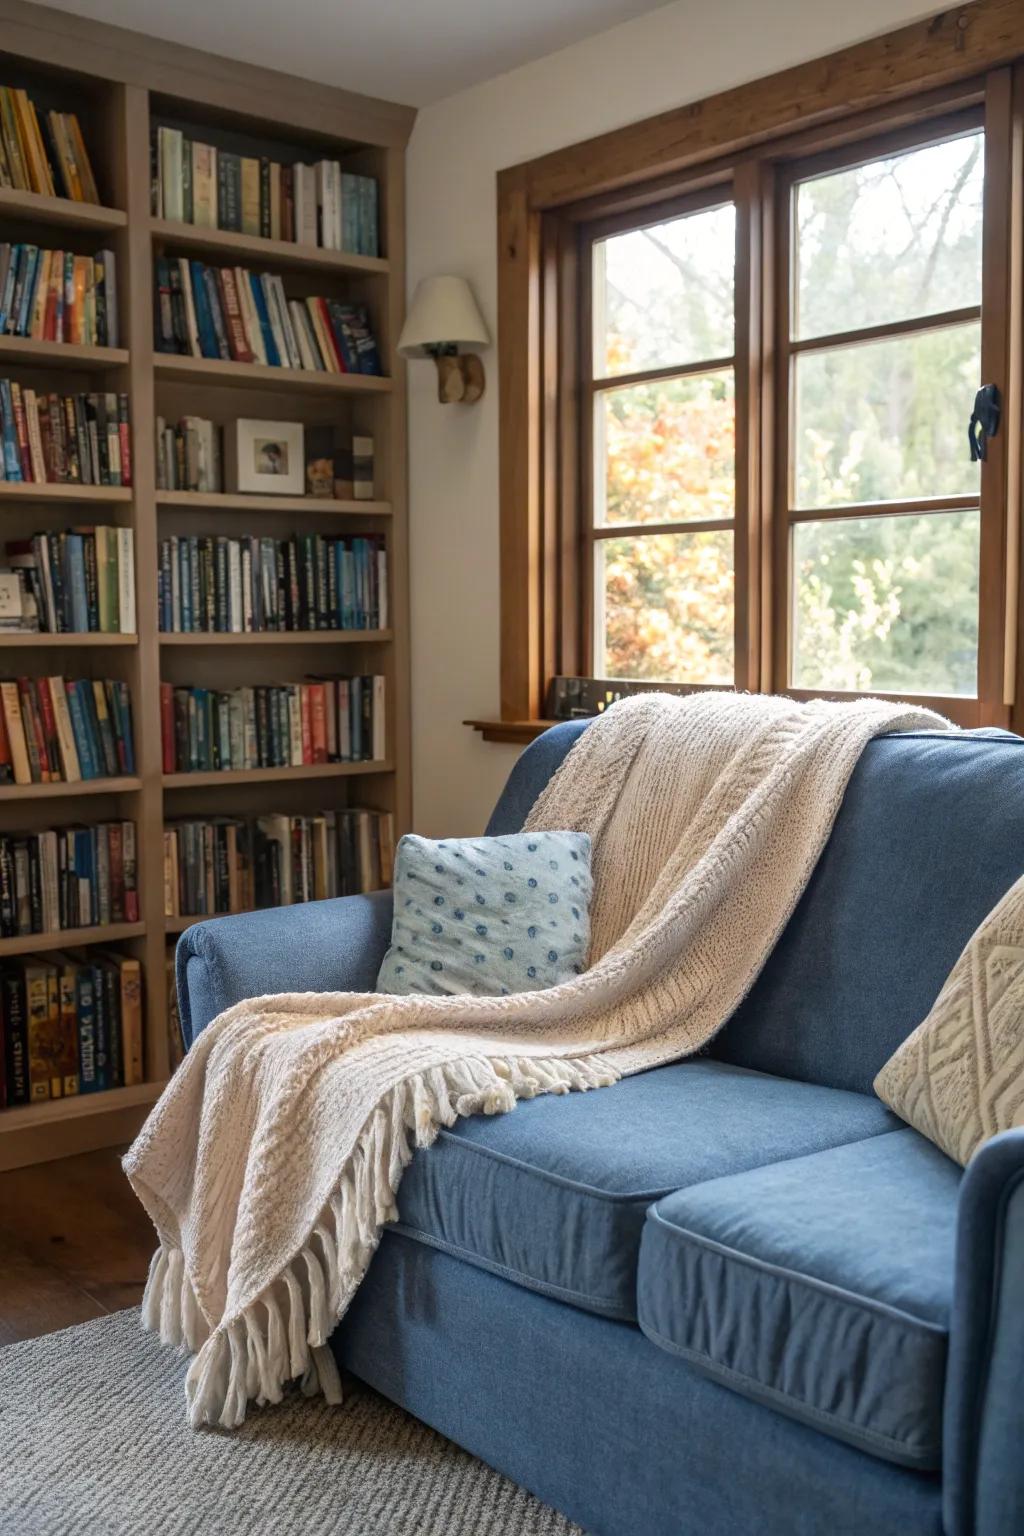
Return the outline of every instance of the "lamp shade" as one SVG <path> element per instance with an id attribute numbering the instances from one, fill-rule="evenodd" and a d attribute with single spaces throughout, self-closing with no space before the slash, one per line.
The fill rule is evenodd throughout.
<path id="1" fill-rule="evenodd" d="M 443 275 L 422 279 L 418 285 L 399 340 L 398 349 L 406 358 L 427 355 L 429 348 L 440 346 L 489 345 L 490 336 L 469 284 L 465 279 L 457 276 Z"/>

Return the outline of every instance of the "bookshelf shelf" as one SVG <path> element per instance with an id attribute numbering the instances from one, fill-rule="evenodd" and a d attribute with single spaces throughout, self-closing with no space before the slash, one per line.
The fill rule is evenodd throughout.
<path id="1" fill-rule="evenodd" d="M 223 257 L 226 265 L 254 263 L 268 264 L 276 270 L 285 269 L 387 276 L 391 267 L 386 259 L 304 245 L 297 242 L 277 240 L 171 221 L 154 219 L 150 222 L 153 240 L 169 250 L 195 251 Z"/>
<path id="2" fill-rule="evenodd" d="M 44 953 L 71 948 L 93 945 L 105 945 L 143 936 L 147 930 L 144 923 L 114 924 L 24 935 L 13 938 L 0 939 L 0 958 L 31 953 Z"/>
<path id="3" fill-rule="evenodd" d="M 86 1094 L 81 1094 L 0 1110 L 0 1135 L 33 1126 L 47 1126 L 56 1122 L 94 1113 L 135 1106 L 152 1104 L 159 1096 L 165 1084 L 161 1082 L 149 1082 L 141 1084 Z M 0 1169 L 17 1165 L 0 1162 Z"/>
<path id="4" fill-rule="evenodd" d="M 137 634 L 88 632 L 47 633 L 9 631 L 0 633 L 0 650 L 7 648 L 19 649 L 80 648 L 134 647 L 139 643 Z"/>
<path id="5" fill-rule="evenodd" d="M 132 487 L 0 481 L 0 520 L 10 541 L 74 525 L 115 524 L 132 532 L 138 634 L 0 634 L 0 676 L 7 680 L 64 673 L 123 684 L 131 698 L 137 763 L 132 775 L 42 784 L 0 784 L 0 836 L 123 820 L 135 824 L 139 910 L 145 921 L 0 940 L 0 962 L 17 965 L 17 956 L 110 948 L 140 962 L 146 1084 L 0 1110 L 0 1170 L 117 1144 L 132 1138 L 171 1072 L 173 987 L 168 968 L 175 936 L 198 918 L 164 918 L 165 829 L 171 822 L 390 812 L 396 841 L 410 822 L 407 475 L 405 369 L 395 346 L 405 314 L 405 147 L 416 115 L 409 109 L 233 62 L 227 78 L 223 60 L 184 47 L 170 51 L 135 34 L 79 19 L 70 33 L 19 0 L 0 0 L 0 21 L 8 21 L 5 84 L 22 85 L 48 107 L 77 109 L 101 197 L 108 207 L 0 188 L 0 216 L 13 240 L 90 255 L 103 248 L 115 252 L 119 348 L 0 336 L 0 373 L 38 391 L 111 391 L 126 395 L 131 423 Z M 383 538 L 387 553 L 389 629 L 162 635 L 158 596 L 163 538 L 294 537 L 318 531 L 332 538 L 364 533 Z M 328 673 L 384 676 L 387 732 L 383 760 L 196 774 L 163 772 L 161 683 L 220 692 Z M 286 298 L 317 296 L 368 307 L 386 376 L 306 371 L 154 351 L 155 263 L 165 255 L 283 275 Z M 376 180 L 381 258 L 163 220 L 154 215 L 151 145 L 154 132 L 171 121 L 189 140 L 244 159 L 338 160 L 344 172 Z M 157 490 L 156 423 L 195 414 L 224 428 L 240 417 L 260 417 L 333 430 L 338 445 L 360 435 L 373 439 L 375 500 Z"/>
<path id="6" fill-rule="evenodd" d="M 86 231 L 110 231 L 125 228 L 128 216 L 119 209 L 11 188 L 0 188 L 0 218 L 12 219 L 17 218 Z"/>
<path id="7" fill-rule="evenodd" d="M 0 367 L 11 363 L 71 369 L 111 369 L 128 366 L 129 352 L 122 348 L 47 341 L 3 335 L 0 339 Z"/>
<path id="8" fill-rule="evenodd" d="M 134 793 L 142 788 L 142 780 L 135 776 L 105 777 L 69 782 L 34 783 L 27 785 L 6 784 L 0 786 L 0 803 L 36 799 L 76 798 L 82 796 Z"/>
<path id="9" fill-rule="evenodd" d="M 393 378 L 366 374 L 330 373 L 235 362 L 157 352 L 153 358 L 153 366 L 158 378 L 189 384 L 214 384 L 235 385 L 250 389 L 298 390 L 318 395 L 376 395 L 389 393 L 393 387 Z M 53 344 L 35 343 L 39 346 Z"/>
<path id="10" fill-rule="evenodd" d="M 392 516 L 392 508 L 389 502 L 377 500 L 344 500 L 306 496 L 271 496 L 258 494 L 175 491 L 156 491 L 157 506 L 208 513 L 235 512 L 298 513 L 314 515 Z"/>
<path id="11" fill-rule="evenodd" d="M 232 785 L 287 782 L 305 780 L 387 775 L 394 773 L 394 765 L 390 761 L 337 763 L 318 764 L 281 768 L 265 768 L 219 772 L 177 773 L 163 776 L 164 789 L 180 789 L 200 787 L 224 787 Z"/>
<path id="12" fill-rule="evenodd" d="M 335 630 L 331 631 L 280 631 L 249 633 L 199 632 L 191 633 L 160 633 L 160 645 L 175 647 L 240 646 L 321 645 L 368 643 L 382 644 L 394 639 L 392 630 Z"/>
<path id="13" fill-rule="evenodd" d="M 0 501 L 56 503 L 130 503 L 134 494 L 131 487 L 120 487 L 40 482 L 18 482 L 0 481 Z"/>

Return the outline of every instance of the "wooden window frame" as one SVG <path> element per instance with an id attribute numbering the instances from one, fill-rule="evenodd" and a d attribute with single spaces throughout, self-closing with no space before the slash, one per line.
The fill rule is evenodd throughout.
<path id="1" fill-rule="evenodd" d="M 543 697 L 550 676 L 582 671 L 579 577 L 578 307 L 579 226 L 730 185 L 736 203 L 738 244 L 750 255 L 737 270 L 737 360 L 742 328 L 749 408 L 737 411 L 737 556 L 742 546 L 758 579 L 745 582 L 742 623 L 747 642 L 737 654 L 737 685 L 779 692 L 779 608 L 776 494 L 779 425 L 761 405 L 777 388 L 779 317 L 766 301 L 779 257 L 776 181 L 790 164 L 984 104 L 1001 129 L 986 137 L 986 181 L 1004 188 L 1005 197 L 986 199 L 985 241 L 1006 253 L 1005 263 L 987 261 L 983 308 L 1004 307 L 1016 322 L 982 354 L 983 376 L 1004 391 L 1003 429 L 991 445 L 986 479 L 1001 490 L 1001 527 L 983 510 L 982 615 L 987 635 L 1001 635 L 1001 643 L 987 643 L 980 703 L 961 723 L 1024 723 L 1024 641 L 1018 597 L 1021 527 L 1021 301 L 1024 13 L 1017 0 L 977 0 L 896 32 L 507 170 L 498 176 L 498 267 L 500 438 L 501 667 L 500 720 L 470 722 L 491 739 L 522 742 L 544 730 Z"/>

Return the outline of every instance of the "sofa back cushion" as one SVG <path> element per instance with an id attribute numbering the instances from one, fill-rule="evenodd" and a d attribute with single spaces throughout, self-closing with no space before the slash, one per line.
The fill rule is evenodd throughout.
<path id="1" fill-rule="evenodd" d="M 918 733 L 878 738 L 869 744 L 849 784 L 835 827 L 803 897 L 751 992 L 709 1049 L 712 1056 L 768 1073 L 868 1092 L 880 1067 L 927 1014 L 970 935 L 1024 870 L 1024 739 L 1001 731 Z M 554 729 L 534 743 L 516 765 L 487 830 L 514 831 L 587 722 L 574 722 Z"/>

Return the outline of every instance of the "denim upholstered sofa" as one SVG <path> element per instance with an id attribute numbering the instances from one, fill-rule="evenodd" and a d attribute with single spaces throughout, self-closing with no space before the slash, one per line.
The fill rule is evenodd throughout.
<path id="1" fill-rule="evenodd" d="M 883 737 L 867 747 L 813 879 L 754 989 L 706 1054 L 585 1095 L 533 1099 L 506 1116 L 465 1120 L 412 1160 L 400 1193 L 400 1224 L 386 1232 L 363 1287 L 333 1340 L 341 1363 L 391 1398 L 602 1536 L 1017 1536 L 1024 1532 L 1024 1129 L 993 1138 L 965 1172 L 886 1110 L 870 1091 L 875 1072 L 927 1011 L 972 929 L 1024 869 L 1024 740 L 998 732 Z M 216 920 L 192 927 L 178 945 L 178 981 L 186 1039 L 237 999 L 278 990 L 371 988 L 390 933 L 390 897 L 382 894 Z M 513 831 L 585 723 L 555 727 L 520 758 L 491 821 L 490 831 Z"/>

